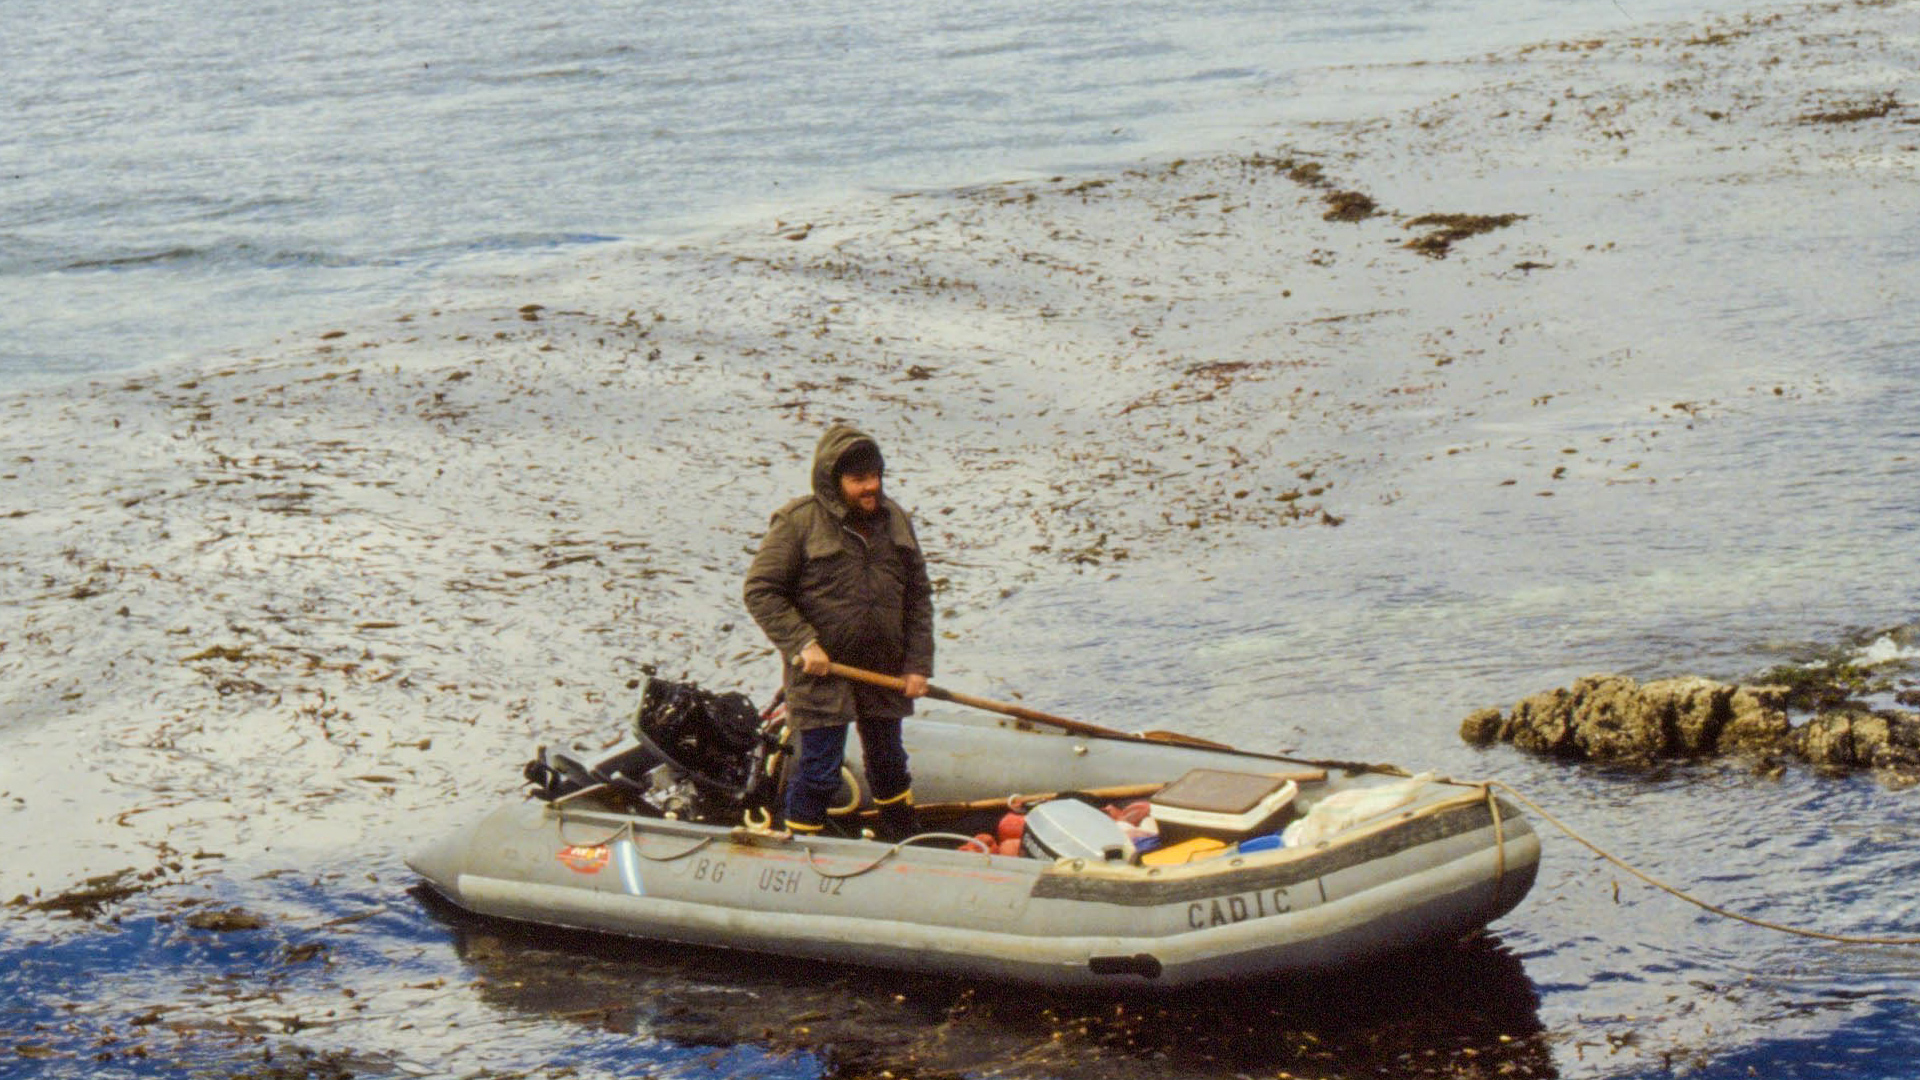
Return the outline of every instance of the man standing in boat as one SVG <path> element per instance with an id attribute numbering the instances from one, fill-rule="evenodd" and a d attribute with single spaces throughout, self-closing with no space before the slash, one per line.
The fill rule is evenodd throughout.
<path id="1" fill-rule="evenodd" d="M 870 794 L 879 811 L 881 835 L 901 839 L 914 829 L 910 773 L 902 741 L 902 719 L 913 712 L 913 699 L 925 695 L 933 661 L 931 590 L 925 564 L 907 512 L 883 493 L 884 460 L 874 439 L 849 425 L 835 424 L 819 439 L 812 467 L 812 494 L 795 499 L 778 509 L 745 578 L 744 604 L 782 656 L 789 727 L 798 734 L 799 750 L 786 793 L 785 827 L 798 833 L 817 833 L 826 826 L 828 806 L 839 788 L 848 724 L 858 727 Z M 901 677 L 901 692 L 829 675 L 830 661 Z"/>

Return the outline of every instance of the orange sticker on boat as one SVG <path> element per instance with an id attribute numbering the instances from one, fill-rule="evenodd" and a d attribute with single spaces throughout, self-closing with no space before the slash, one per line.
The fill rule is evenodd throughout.
<path id="1" fill-rule="evenodd" d="M 610 856 L 608 846 L 598 845 L 589 847 L 576 845 L 562 848 L 555 857 L 575 872 L 585 874 L 597 874 L 608 865 Z"/>

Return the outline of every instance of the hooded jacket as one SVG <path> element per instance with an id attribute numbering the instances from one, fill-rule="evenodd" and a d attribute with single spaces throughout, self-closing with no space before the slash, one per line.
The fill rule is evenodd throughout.
<path id="1" fill-rule="evenodd" d="M 842 457 L 861 443 L 879 449 L 871 437 L 847 425 L 834 425 L 820 437 L 812 467 L 812 494 L 794 499 L 777 510 L 746 575 L 744 605 L 781 654 L 790 725 L 797 730 L 847 723 L 861 717 L 905 717 L 913 712 L 913 701 L 897 692 L 833 676 L 809 677 L 794 662 L 805 645 L 816 640 L 833 661 L 890 675 L 934 674 L 931 593 L 925 562 L 906 510 L 882 495 L 878 523 L 866 529 L 859 528 L 842 497 L 835 468 Z"/>

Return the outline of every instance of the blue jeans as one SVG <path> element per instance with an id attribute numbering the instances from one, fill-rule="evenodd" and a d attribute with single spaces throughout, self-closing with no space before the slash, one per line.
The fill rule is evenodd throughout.
<path id="1" fill-rule="evenodd" d="M 786 793 L 785 821 L 815 827 L 825 825 L 828 807 L 839 788 L 847 734 L 847 724 L 810 729 L 799 733 L 798 757 Z M 909 790 L 911 783 L 907 757 L 902 740 L 902 721 L 898 718 L 862 718 L 857 721 L 870 797 L 881 802 L 896 797 Z"/>

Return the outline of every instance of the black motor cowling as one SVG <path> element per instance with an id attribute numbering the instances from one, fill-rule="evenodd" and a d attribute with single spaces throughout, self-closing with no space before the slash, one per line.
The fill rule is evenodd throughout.
<path id="1" fill-rule="evenodd" d="M 691 683 L 677 683 L 649 677 L 633 721 L 634 739 L 592 758 L 569 749 L 541 747 L 522 770 L 534 797 L 551 803 L 592 787 L 605 786 L 624 792 L 637 811 L 713 823 L 742 820 L 743 812 L 768 811 L 777 798 L 778 778 L 768 772 L 767 758 L 779 745 L 749 698 L 739 692 L 713 693 Z"/>
<path id="2" fill-rule="evenodd" d="M 662 759 L 684 773 L 706 795 L 737 806 L 765 805 L 771 801 L 771 785 L 764 768 L 766 757 L 774 747 L 772 736 L 764 735 L 761 715 L 747 696 L 738 692 L 714 693 L 691 683 L 675 683 L 649 676 L 634 722 L 637 739 Z"/>

